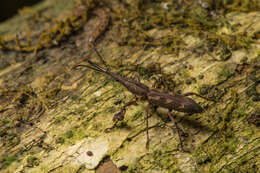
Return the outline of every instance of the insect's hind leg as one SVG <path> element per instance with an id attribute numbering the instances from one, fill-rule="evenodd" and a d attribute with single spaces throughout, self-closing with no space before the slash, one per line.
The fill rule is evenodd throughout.
<path id="1" fill-rule="evenodd" d="M 170 110 L 169 109 L 168 115 L 172 122 L 173 122 L 176 129 L 179 137 L 181 150 L 184 151 L 183 144 L 183 142 L 180 128 L 178 127 L 177 123 L 173 117 L 173 116 Z"/>
<path id="2" fill-rule="evenodd" d="M 150 143 L 149 134 L 149 127 L 148 129 L 149 125 L 148 122 L 149 114 L 149 110 L 150 108 L 149 103 L 146 108 L 146 134 L 147 138 L 146 145 L 146 149 L 149 149 L 149 141 Z"/>

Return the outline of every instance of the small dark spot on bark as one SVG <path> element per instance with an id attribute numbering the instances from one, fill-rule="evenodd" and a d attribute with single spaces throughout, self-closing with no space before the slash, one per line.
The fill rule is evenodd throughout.
<path id="1" fill-rule="evenodd" d="M 203 73 L 202 75 L 201 73 L 198 77 L 200 78 L 198 79 L 203 79 L 204 77 Z"/>
<path id="2" fill-rule="evenodd" d="M 122 166 L 118 168 L 122 171 L 126 171 L 128 168 L 128 166 L 124 165 L 122 165 Z"/>
<path id="3" fill-rule="evenodd" d="M 187 79 L 186 82 L 187 85 L 189 85 L 193 82 L 189 79 Z"/>
<path id="4" fill-rule="evenodd" d="M 254 113 L 250 115 L 247 119 L 249 123 L 254 124 L 257 126 L 259 126 L 260 124 L 260 114 L 259 114 Z"/>
<path id="5" fill-rule="evenodd" d="M 91 151 L 87 151 L 86 154 L 91 157 L 92 155 L 93 157 L 93 152 Z"/>

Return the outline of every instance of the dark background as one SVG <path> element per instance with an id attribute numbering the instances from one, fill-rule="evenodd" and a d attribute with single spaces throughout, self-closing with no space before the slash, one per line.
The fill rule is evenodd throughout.
<path id="1" fill-rule="evenodd" d="M 18 11 L 18 9 L 23 8 L 25 6 L 31 6 L 43 0 L 1 0 L 0 3 L 0 22 L 1 22 L 11 17 L 17 13 Z"/>

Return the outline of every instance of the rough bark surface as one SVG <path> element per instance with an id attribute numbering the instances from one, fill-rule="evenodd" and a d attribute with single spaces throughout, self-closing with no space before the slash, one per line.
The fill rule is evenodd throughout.
<path id="1" fill-rule="evenodd" d="M 95 1 L 47 0 L 31 8 L 26 8 L 18 15 L 0 25 L 0 172 L 98 172 L 181 172 L 185 173 L 196 172 L 257 172 L 260 168 L 260 44 L 260 15 L 259 8 L 239 3 L 227 4 L 227 8 L 221 11 L 221 3 L 216 2 L 215 6 L 208 1 L 203 3 L 199 1 L 148 1 Z M 102 66 L 97 55 L 91 49 L 92 43 L 95 45 L 112 71 L 130 78 L 138 76 L 143 83 L 150 87 L 155 83 L 159 87 L 176 92 L 195 92 L 218 101 L 214 102 L 191 97 L 205 109 L 204 113 L 189 115 L 177 112 L 173 112 L 180 128 L 187 134 L 183 143 L 186 152 L 180 151 L 178 134 L 170 128 L 172 124 L 167 117 L 167 110 L 159 108 L 154 112 L 151 108 L 149 121 L 150 147 L 148 151 L 145 146 L 146 142 L 145 109 L 148 103 L 142 102 L 127 108 L 125 119 L 114 129 L 107 133 L 103 131 L 113 125 L 112 118 L 126 102 L 131 101 L 135 96 L 110 77 L 98 72 L 85 68 L 71 69 L 78 64 L 86 64 L 85 59 L 90 58 Z"/>

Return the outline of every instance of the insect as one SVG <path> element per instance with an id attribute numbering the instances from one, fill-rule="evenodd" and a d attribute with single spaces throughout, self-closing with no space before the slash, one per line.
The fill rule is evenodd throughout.
<path id="1" fill-rule="evenodd" d="M 180 142 L 180 146 L 183 151 L 183 147 L 181 133 L 180 129 L 177 124 L 171 112 L 173 110 L 180 112 L 188 113 L 190 114 L 203 112 L 203 108 L 197 103 L 192 99 L 187 96 L 195 95 L 204 99 L 208 99 L 198 94 L 192 92 L 184 94 L 172 94 L 168 92 L 161 91 L 157 89 L 151 89 L 147 86 L 139 81 L 134 80 L 123 77 L 112 72 L 107 69 L 101 67 L 95 63 L 87 59 L 88 65 L 82 65 L 80 64 L 73 67 L 73 68 L 82 67 L 86 67 L 106 74 L 110 76 L 120 83 L 132 93 L 136 96 L 134 100 L 126 103 L 120 111 L 114 115 L 113 119 L 114 125 L 111 127 L 106 129 L 106 132 L 114 128 L 118 122 L 123 120 L 127 107 L 131 105 L 136 105 L 138 100 L 145 101 L 146 99 L 149 103 L 146 109 L 146 128 L 147 138 L 146 147 L 148 150 L 149 146 L 148 121 L 150 104 L 154 107 L 163 107 L 168 109 L 168 115 L 170 119 L 174 124 L 174 125 L 177 130 Z M 96 49 L 94 49 L 99 57 L 103 59 Z"/>

